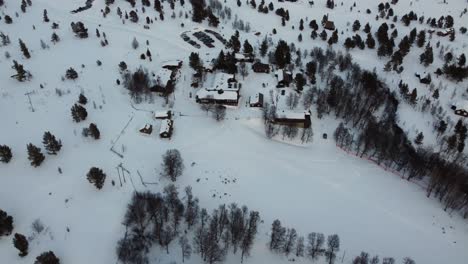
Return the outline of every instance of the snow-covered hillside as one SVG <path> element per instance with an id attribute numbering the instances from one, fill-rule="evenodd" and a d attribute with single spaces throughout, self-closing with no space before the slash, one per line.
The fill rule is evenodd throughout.
<path id="1" fill-rule="evenodd" d="M 279 219 L 284 226 L 294 228 L 302 237 L 311 232 L 339 235 L 342 242 L 334 263 L 350 263 L 363 251 L 382 257 L 394 257 L 397 263 L 410 256 L 416 263 L 433 264 L 445 263 L 464 264 L 468 258 L 468 225 L 460 208 L 450 208 L 433 196 L 427 197 L 430 175 L 407 180 L 408 175 L 366 158 L 372 154 L 356 155 L 357 151 L 338 147 L 332 135 L 343 120 L 332 112 L 318 117 L 315 105 L 303 107 L 306 91 L 314 86 L 320 91 L 328 89 L 330 68 L 317 74 L 317 84 L 313 86 L 308 78 L 304 91 L 275 87 L 278 81 L 269 56 L 261 57 L 259 49 L 264 39 L 268 41 L 270 53 L 281 39 L 302 52 L 292 73 L 302 73 L 315 47 L 326 49 L 330 46 L 319 37 L 312 39 L 309 23 L 314 18 L 318 24 L 326 13 L 335 24 L 340 39 L 331 47 L 340 54 L 349 54 L 362 69 L 375 72 L 398 101 L 396 121 L 413 144 L 419 132 L 425 137 L 418 147 L 441 153 L 458 120 L 466 126 L 468 119 L 453 114 L 452 105 L 468 99 L 466 78 L 458 82 L 433 73 L 445 63 L 444 54 L 450 51 L 456 59 L 467 51 L 468 35 L 459 33 L 459 28 L 468 25 L 468 16 L 462 13 L 468 7 L 467 0 L 438 0 L 400 1 L 391 7 L 398 18 L 412 10 L 425 18 L 452 15 L 455 19 L 456 40 L 432 34 L 427 40 L 434 48 L 434 62 L 426 67 L 418 62 L 423 49 L 414 45 L 403 61 L 404 72 L 383 70 L 390 57 L 378 58 L 375 49 L 344 49 L 345 38 L 355 36 L 351 26 L 357 18 L 363 27 L 368 22 L 374 33 L 384 21 L 392 23 L 391 19 L 376 18 L 378 2 L 370 0 L 350 1 L 337 1 L 334 9 L 325 8 L 325 0 L 272 1 L 275 10 L 282 7 L 289 11 L 290 20 L 283 27 L 281 19 L 274 11 L 262 15 L 246 1 L 221 0 L 224 10 L 217 28 L 192 21 L 192 6 L 189 0 L 175 0 L 173 11 L 168 0 L 162 1 L 164 20 L 154 8 L 154 2 L 142 12 L 142 1 L 137 1 L 135 9 L 126 1 L 118 0 L 109 5 L 110 13 L 104 16 L 107 1 L 93 0 L 91 8 L 74 14 L 69 12 L 85 5 L 85 0 L 33 0 L 22 13 L 20 1 L 0 0 L 0 33 L 10 36 L 10 45 L 0 45 L 0 144 L 11 148 L 13 157 L 9 163 L 0 163 L 0 208 L 14 218 L 13 232 L 10 236 L 0 236 L 0 263 L 31 263 L 43 252 L 52 250 L 62 263 L 120 263 L 116 253 L 117 242 L 126 235 L 123 219 L 134 191 L 162 192 L 171 181 L 162 175 L 162 155 L 169 149 L 178 149 L 184 161 L 185 171 L 174 183 L 185 203 L 184 188 L 190 185 L 201 206 L 211 211 L 222 204 L 238 203 L 260 212 L 261 220 L 253 247 L 245 263 L 284 263 L 291 261 L 310 264 L 311 258 L 269 251 L 272 221 Z M 196 102 L 197 91 L 216 86 L 216 72 L 205 72 L 199 88 L 194 88 L 194 71 L 189 65 L 189 55 L 197 52 L 206 69 L 222 50 L 230 50 L 212 34 L 214 48 L 210 48 L 195 36 L 197 32 L 215 31 L 228 41 L 238 28 L 241 19 L 244 30 L 239 30 L 241 43 L 247 40 L 253 46 L 257 57 L 272 67 L 270 73 L 255 73 L 247 62 L 248 74 L 237 74 L 236 78 L 241 85 L 239 103 L 235 106 L 227 106 L 225 119 L 217 122 L 210 110 Z M 259 93 L 279 110 L 300 114 L 311 109 L 312 140 L 290 139 L 284 134 L 267 138 L 263 110 L 249 105 Z M 154 92 L 144 94 L 141 102 L 136 102 L 126 89 L 119 65 L 123 60 L 131 73 L 141 67 L 148 71 L 153 85 L 164 78 L 174 79 L 175 91 L 166 97 Z M 178 241 L 174 239 L 167 250 L 155 245 L 149 249 L 149 263 L 183 263 Z M 160 137 L 159 133 L 164 121 L 154 118 L 154 112 L 172 110 L 173 132 L 170 139 Z M 41 140 L 47 130 L 60 139 L 63 145 L 57 155 L 47 155 Z M 394 39 L 396 46 L 414 28 L 430 30 L 431 26 L 415 21 L 408 28 L 399 21 L 394 24 L 399 33 Z M 70 110 L 81 94 L 87 97 L 85 121 L 74 122 Z M 88 182 L 87 174 L 91 167 L 101 168 L 108 177 L 100 191 Z M 46 160 L 38 167 L 31 167 L 26 146 L 30 143 L 42 148 Z M 12 242 L 13 233 L 24 234 L 29 240 L 29 255 L 20 257 Z M 19 63 L 33 75 L 29 81 L 20 82 L 14 78 L 13 60 Z M 413 104 L 400 93 L 400 80 L 417 91 L 417 103 Z M 464 164 L 467 148 L 443 155 L 452 164 Z M 69 24 L 82 21 L 88 30 L 89 38 L 77 38 Z M 82 129 L 96 123 L 100 133 L 100 140 L 82 136 Z M 180 59 L 184 64 L 169 77 L 162 67 Z M 432 74 L 432 85 L 420 83 L 414 73 Z M 240 263 L 241 255 L 230 251 L 223 263 Z M 124 15 L 138 9 L 139 23 L 133 23 Z M 433 127 L 443 119 L 448 124 L 446 132 L 440 133 Z M 42 232 L 33 231 L 32 224 L 38 218 L 44 225 Z M 68 68 L 74 68 L 79 76 L 72 80 L 65 77 Z M 153 133 L 149 136 L 138 131 L 146 125 L 152 125 Z M 28 60 L 20 48 L 19 38 L 27 47 L 31 56 Z M 187 263 L 205 263 L 195 252 Z M 50 36 L 55 32 L 61 40 L 53 44 Z M 190 45 L 182 36 L 188 36 L 199 45 Z M 460 175 L 460 187 L 468 179 L 467 175 Z M 294 106 L 289 101 L 296 96 L 301 101 Z M 344 78 L 352 71 L 336 72 Z M 432 100 L 426 110 L 423 105 L 426 99 Z M 44 9 L 50 21 L 43 22 Z M 13 23 L 4 23 L 8 14 Z M 301 18 L 305 28 L 298 30 Z M 316 263 L 327 263 L 324 256 Z M 436 88 L 440 96 L 433 100 Z M 386 110 L 378 108 L 373 115 Z M 116 12 L 121 8 L 122 18 Z M 52 23 L 60 25 L 53 30 Z"/>

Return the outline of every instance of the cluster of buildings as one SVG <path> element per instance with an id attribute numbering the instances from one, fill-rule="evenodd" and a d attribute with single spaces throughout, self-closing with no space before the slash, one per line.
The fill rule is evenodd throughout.
<path id="1" fill-rule="evenodd" d="M 173 117 L 173 113 L 169 110 L 165 111 L 154 112 L 153 118 L 157 120 L 161 120 L 160 126 L 159 135 L 162 138 L 171 138 L 173 131 L 174 122 L 172 118 Z M 146 135 L 151 135 L 153 132 L 153 125 L 151 124 L 145 124 L 145 126 L 140 129 L 139 132 Z"/>
<path id="2" fill-rule="evenodd" d="M 216 72 L 212 77 L 211 82 L 207 82 L 206 86 L 201 88 L 196 92 L 195 99 L 197 103 L 204 104 L 217 104 L 237 106 L 241 97 L 241 93 L 242 83 L 237 80 L 234 75 L 221 72 Z M 307 128 L 311 126 L 311 115 L 310 111 L 305 111 L 297 112 L 290 110 L 277 110 L 276 116 L 274 122 L 281 125 L 291 125 L 304 128 Z M 284 96 L 284 101 L 287 96 L 283 90 L 290 90 L 285 88 L 290 86 L 293 81 L 293 76 L 291 72 L 284 69 L 281 69 L 273 72 L 277 82 L 276 87 L 282 90 L 278 89 L 277 92 Z M 261 108 L 265 106 L 266 98 L 262 92 L 258 92 L 248 98 L 247 106 Z M 260 62 L 252 63 L 252 70 L 257 73 L 271 73 L 271 66 Z M 241 55 L 237 57 L 241 60 Z"/>

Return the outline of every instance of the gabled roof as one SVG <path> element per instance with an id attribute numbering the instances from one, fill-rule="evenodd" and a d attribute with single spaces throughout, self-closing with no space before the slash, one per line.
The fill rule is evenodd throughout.
<path id="1" fill-rule="evenodd" d="M 158 119 L 164 118 L 168 118 L 170 113 L 170 110 L 166 110 L 168 111 L 158 111 L 154 113 L 154 117 Z"/>
<path id="2" fill-rule="evenodd" d="M 163 121 L 162 119 L 160 130 L 160 134 L 166 133 L 170 133 L 170 132 L 172 125 L 172 120 L 168 119 L 164 119 Z"/>
<path id="3" fill-rule="evenodd" d="M 236 91 L 230 90 L 214 90 L 200 89 L 197 93 L 198 100 L 199 99 L 205 99 L 224 100 L 237 100 L 238 98 L 238 94 Z"/>
<path id="4" fill-rule="evenodd" d="M 159 70 L 156 76 L 157 76 L 157 80 L 159 80 L 160 84 L 161 85 L 165 86 L 171 79 L 172 77 L 173 71 L 165 68 L 163 68 Z"/>
<path id="5" fill-rule="evenodd" d="M 281 111 L 277 111 L 276 116 L 277 119 L 281 119 L 296 120 L 306 120 L 306 115 L 310 115 L 310 113 L 308 112 L 295 112 L 283 110 L 279 110 Z"/>
<path id="6" fill-rule="evenodd" d="M 468 100 L 462 100 L 458 102 L 455 106 L 456 106 L 456 110 L 464 110 L 468 112 Z"/>

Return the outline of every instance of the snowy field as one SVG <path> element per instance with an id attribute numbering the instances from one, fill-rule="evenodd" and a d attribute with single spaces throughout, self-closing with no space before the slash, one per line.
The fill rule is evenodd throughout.
<path id="1" fill-rule="evenodd" d="M 0 238 L 0 263 L 32 263 L 41 252 L 53 250 L 64 264 L 94 263 L 116 263 L 115 245 L 125 231 L 121 223 L 132 192 L 147 190 L 159 193 L 169 181 L 160 177 L 162 156 L 167 149 L 176 148 L 182 153 L 186 169 L 176 183 L 181 194 L 185 186 L 191 185 L 202 206 L 212 210 L 219 205 L 234 202 L 259 211 L 263 220 L 252 253 L 245 263 L 286 263 L 288 258 L 269 252 L 267 245 L 271 223 L 278 218 L 286 227 L 294 227 L 301 236 L 311 232 L 340 235 L 342 245 L 336 262 L 348 263 L 363 250 L 373 255 L 395 257 L 398 263 L 409 255 L 419 264 L 465 264 L 468 258 L 468 224 L 457 214 L 449 215 L 436 200 L 426 198 L 424 189 L 366 160 L 357 158 L 337 148 L 331 136 L 339 121 L 326 117 L 322 119 L 313 118 L 314 141 L 306 145 L 280 140 L 270 140 L 265 137 L 260 110 L 245 107 L 248 97 L 263 89 L 262 84 L 275 82 L 273 75 L 251 73 L 246 77 L 239 107 L 228 109 L 226 120 L 219 123 L 199 108 L 193 97 L 196 91 L 190 87 L 192 70 L 188 66 L 188 56 L 193 50 L 208 58 L 216 57 L 221 47 L 195 49 L 180 38 L 181 33 L 201 26 L 186 19 L 184 28 L 180 27 L 181 18 L 172 21 L 168 13 L 164 22 L 157 21 L 150 30 L 143 29 L 142 24 L 122 24 L 112 8 L 112 15 L 104 20 L 99 11 L 105 4 L 96 0 L 93 9 L 72 16 L 69 11 L 84 3 L 75 0 L 58 4 L 50 0 L 35 0 L 27 13 L 15 18 L 12 13 L 20 9 L 7 0 L 14 23 L 7 26 L 0 20 L 0 30 L 9 34 L 13 45 L 0 48 L 0 110 L 1 115 L 0 144 L 8 144 L 13 149 L 13 160 L 7 164 L 0 164 L 0 207 L 14 217 L 14 231 L 32 236 L 31 223 L 39 218 L 47 229 L 30 242 L 30 254 L 25 258 L 19 258 L 9 236 Z M 124 60 L 132 71 L 141 65 L 156 73 L 166 60 L 184 59 L 173 99 L 175 133 L 170 140 L 158 138 L 157 134 L 142 136 L 137 130 L 146 124 L 152 124 L 159 131 L 160 121 L 152 119 L 151 111 L 168 109 L 161 98 L 155 97 L 154 102 L 132 105 L 127 91 L 114 80 L 120 78 L 117 65 Z M 272 14 L 259 17 L 257 11 L 244 7 L 237 13 L 239 17 L 251 22 L 252 34 L 246 36 L 253 44 L 262 41 L 263 35 L 256 37 L 253 32 L 270 32 L 273 24 L 279 29 L 274 39 L 297 39 L 297 33 L 282 32 L 279 18 Z M 38 168 L 30 167 L 25 146 L 29 143 L 40 145 L 44 131 L 49 131 L 62 140 L 63 148 L 57 156 L 46 155 L 44 163 Z M 425 130 L 427 144 L 431 144 L 431 117 L 401 107 L 400 120 L 411 135 L 416 134 L 412 125 L 417 120 Z M 443 8 L 435 1 L 419 1 L 413 3 L 412 9 L 424 8 L 427 17 L 457 11 L 466 6 L 466 1 L 459 0 Z M 312 14 L 319 22 L 325 9 L 308 8 L 306 0 L 296 3 L 274 3 L 279 6 L 288 5 L 295 20 Z M 76 101 L 81 92 L 88 98 L 88 118 L 83 123 L 73 123 L 69 109 Z M 19 83 L 10 77 L 12 59 L 16 59 L 33 73 L 31 82 Z M 99 192 L 86 179 L 86 174 L 93 165 L 102 168 L 107 175 L 105 187 Z M 332 12 L 338 28 L 346 28 L 345 23 L 364 15 L 344 8 Z M 62 40 L 55 45 L 49 42 L 52 31 L 49 24 L 42 23 L 42 9 L 47 9 L 51 20 L 61 23 L 58 33 Z M 176 243 L 172 243 L 172 254 L 153 254 L 151 263 L 182 262 Z M 356 50 L 352 52 L 355 60 L 380 72 L 385 62 L 376 60 L 375 54 L 370 58 Z M 83 40 L 73 37 L 69 23 L 82 20 L 89 29 L 90 37 Z M 95 122 L 101 131 L 101 140 L 95 141 L 81 136 L 81 129 Z M 23 59 L 17 44 L 17 38 L 22 38 L 31 50 L 31 60 Z M 69 67 L 75 67 L 80 77 L 75 81 L 62 81 L 61 77 Z M 107 35 L 110 45 L 102 48 L 94 33 L 96 28 Z M 121 163 L 130 173 L 121 187 L 116 167 Z M 325 46 L 324 42 L 306 37 L 301 47 Z M 459 36 L 456 52 L 466 51 L 467 35 Z M 138 59 L 148 46 L 153 55 L 153 62 Z M 229 38 L 233 31 L 229 21 L 221 31 Z M 240 263 L 240 257 L 230 255 L 225 263 Z M 133 50 L 130 43 L 135 36 L 139 42 L 139 50 Z M 41 49 L 39 39 L 44 39 L 51 47 L 45 51 Z M 387 81 L 395 79 L 395 90 L 400 79 L 386 72 Z M 409 7 L 401 3 L 395 11 L 401 13 Z M 203 263 L 195 254 L 188 263 Z M 374 1 L 366 0 L 359 4 L 374 7 Z M 123 158 L 110 151 L 111 146 L 123 154 Z M 417 61 L 405 67 L 422 67 Z M 13 58 L 7 59 L 2 54 L 7 50 Z M 322 139 L 322 133 L 328 133 L 329 139 Z M 449 88 L 444 96 L 448 98 L 452 92 Z M 96 60 L 102 61 L 102 66 L 96 66 Z M 155 184 L 143 185 L 141 180 Z M 129 9 L 128 3 L 118 4 Z M 459 23 L 468 22 L 465 16 Z M 128 122 L 128 127 L 119 135 Z"/>

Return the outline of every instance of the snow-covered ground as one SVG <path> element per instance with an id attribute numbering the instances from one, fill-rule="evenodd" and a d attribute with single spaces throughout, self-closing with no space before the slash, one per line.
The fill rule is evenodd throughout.
<path id="1" fill-rule="evenodd" d="M 75 0 L 60 4 L 50 0 L 35 0 L 24 15 L 18 5 L 9 0 L 0 12 L 10 14 L 14 21 L 11 26 L 0 21 L 0 30 L 11 36 L 11 46 L 0 47 L 0 144 L 9 145 L 13 151 L 13 160 L 7 164 L 0 164 L 0 207 L 14 217 L 14 232 L 32 235 L 31 223 L 39 218 L 47 228 L 42 234 L 31 240 L 29 257 L 19 258 L 9 236 L 0 238 L 0 263 L 31 263 L 36 256 L 45 250 L 53 250 L 63 263 L 116 263 L 115 244 L 123 236 L 124 228 L 121 223 L 129 198 L 134 190 L 162 191 L 169 180 L 159 177 L 161 156 L 169 148 L 179 149 L 187 168 L 176 184 L 181 192 L 186 185 L 191 185 L 202 206 L 212 209 L 221 204 L 235 202 L 259 211 L 263 221 L 252 254 L 245 263 L 285 263 L 287 258 L 269 252 L 266 246 L 271 223 L 278 218 L 286 226 L 295 228 L 302 235 L 312 232 L 340 235 L 342 246 L 337 260 L 347 263 L 363 250 L 373 254 L 401 259 L 410 255 L 417 263 L 434 264 L 445 263 L 464 264 L 468 258 L 468 227 L 464 218 L 443 211 L 438 201 L 426 198 L 424 189 L 382 169 L 369 161 L 357 158 L 337 148 L 330 136 L 340 121 L 327 118 L 311 120 L 315 139 L 306 145 L 288 143 L 281 140 L 268 140 L 264 135 L 260 110 L 246 107 L 249 97 L 260 91 L 269 97 L 268 87 L 276 82 L 273 75 L 251 73 L 243 81 L 242 97 L 238 107 L 227 109 L 227 119 L 218 123 L 194 102 L 195 89 L 190 87 L 192 70 L 188 66 L 188 57 L 191 51 L 199 52 L 202 58 L 215 58 L 221 47 L 196 49 L 182 40 L 180 33 L 201 27 L 187 19 L 170 17 L 169 6 L 165 2 L 166 17 L 164 21 L 156 21 L 148 31 L 141 24 L 122 23 L 115 13 L 116 6 L 130 10 L 129 4 L 122 1 L 111 6 L 111 15 L 104 19 L 99 10 L 104 8 L 104 1 L 95 1 L 93 9 L 73 15 L 68 12 L 85 3 Z M 161 139 L 154 133 L 150 136 L 142 136 L 137 130 L 149 122 L 159 131 L 160 121 L 152 118 L 151 111 L 159 111 L 167 108 L 161 98 L 155 97 L 154 103 L 144 103 L 133 106 L 127 91 L 114 80 L 120 78 L 117 64 L 124 60 L 132 71 L 141 65 L 156 73 L 166 60 L 184 59 L 175 94 L 171 97 L 175 130 L 171 140 Z M 376 1 L 367 0 L 358 2 L 361 12 L 349 11 L 349 7 L 330 10 L 320 7 L 310 7 L 307 0 L 294 3 L 274 3 L 275 7 L 287 6 L 292 18 L 288 25 L 298 27 L 299 18 L 309 16 L 319 21 L 325 12 L 330 13 L 338 28 L 345 30 L 347 22 L 366 16 L 375 29 L 380 22 L 374 20 L 375 14 L 365 15 L 366 7 L 376 10 Z M 237 11 L 235 1 L 228 1 L 235 15 L 251 23 L 252 33 L 240 36 L 256 45 L 274 25 L 279 31 L 272 39 L 297 40 L 298 31 L 282 28 L 279 17 L 273 14 L 263 15 L 244 5 Z M 30 167 L 25 146 L 30 142 L 40 147 L 44 131 L 50 131 L 63 141 L 63 147 L 57 156 L 48 156 L 39 168 Z M 465 0 L 451 0 L 449 5 L 442 5 L 437 1 L 413 1 L 412 9 L 429 17 L 453 12 L 457 25 L 467 25 L 467 18 L 458 19 L 459 11 L 467 5 Z M 382 71 L 385 61 L 376 59 L 375 51 L 369 54 L 356 50 L 351 52 L 355 60 L 365 68 L 376 68 L 397 91 L 399 79 L 403 79 L 413 87 L 420 87 L 410 70 L 400 77 Z M 431 135 L 432 117 L 418 112 L 408 106 L 399 107 L 401 125 L 415 136 L 414 124 L 425 133 L 428 145 L 435 140 Z M 84 122 L 74 123 L 70 114 L 70 109 L 82 92 L 88 99 L 88 118 Z M 92 166 L 101 167 L 108 176 L 103 190 L 97 191 L 86 179 L 86 174 Z M 34 74 L 30 82 L 20 83 L 10 77 L 13 58 Z M 50 43 L 51 23 L 42 23 L 42 10 L 47 9 L 50 20 L 61 25 L 56 32 L 62 40 L 55 45 Z M 91 34 L 87 40 L 74 37 L 69 25 L 79 20 L 83 21 Z M 81 136 L 81 129 L 95 122 L 101 131 L 101 139 L 97 141 Z M 182 262 L 174 242 L 172 254 L 161 253 L 152 263 Z M 303 42 L 297 45 L 303 49 L 327 45 L 319 39 L 311 41 L 307 27 Z M 424 71 L 417 61 L 420 51 L 405 58 L 405 67 Z M 456 54 L 466 50 L 467 35 L 458 35 L 453 47 Z M 80 77 L 75 81 L 62 81 L 61 77 L 69 67 L 75 67 Z M 455 87 L 466 87 L 466 81 L 455 85 L 451 83 L 441 96 L 449 109 L 448 101 Z M 121 187 L 116 168 L 120 163 L 131 172 Z M 24 59 L 18 46 L 18 38 L 23 39 L 31 53 L 31 59 Z M 96 28 L 107 35 L 109 46 L 103 48 L 94 33 Z M 218 28 L 227 38 L 233 33 L 230 21 Z M 397 15 L 409 12 L 408 3 L 400 3 L 394 8 Z M 152 62 L 139 60 L 148 47 L 153 55 Z M 131 41 L 135 37 L 141 45 L 136 51 L 131 48 Z M 226 263 L 240 263 L 238 256 L 229 256 Z M 40 38 L 47 42 L 51 49 L 41 50 Z M 400 37 L 411 29 L 401 26 Z M 124 158 L 109 151 L 112 145 Z M 9 60 L 3 56 L 5 50 L 12 54 Z M 145 182 L 157 183 L 143 186 L 139 173 Z M 321 139 L 324 132 L 329 134 L 329 140 Z M 190 263 L 202 261 L 195 255 Z M 252 32 L 263 32 L 257 38 Z M 102 66 L 96 66 L 96 60 L 101 60 Z M 128 127 L 118 136 L 128 121 Z M 185 10 L 190 10 L 190 4 L 186 3 Z"/>

